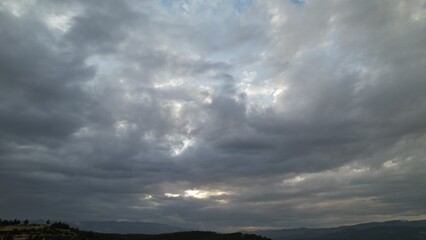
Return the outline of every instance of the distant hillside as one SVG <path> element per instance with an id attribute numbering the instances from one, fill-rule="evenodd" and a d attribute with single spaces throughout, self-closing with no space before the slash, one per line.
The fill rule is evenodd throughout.
<path id="1" fill-rule="evenodd" d="M 364 239 L 373 240 L 426 240 L 426 220 L 422 220 L 420 221 L 399 221 L 377 222 L 367 223 L 349 226 L 345 226 L 333 228 L 321 228 L 313 229 L 305 228 L 272 230 L 263 230 L 251 232 L 258 235 L 265 236 L 274 240 L 366 240 Z"/>
<path id="2" fill-rule="evenodd" d="M 119 221 L 121 222 L 113 221 L 84 221 L 80 222 L 68 222 L 73 227 L 78 228 L 81 230 L 91 231 L 103 233 L 108 233 L 131 234 L 155 234 L 170 233 L 177 232 L 188 231 L 188 229 L 181 228 L 173 226 L 162 224 L 146 222 L 135 222 Z"/>

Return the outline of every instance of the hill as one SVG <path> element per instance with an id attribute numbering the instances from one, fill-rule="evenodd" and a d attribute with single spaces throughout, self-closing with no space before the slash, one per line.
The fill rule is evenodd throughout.
<path id="1" fill-rule="evenodd" d="M 0 240 L 70 240 L 146 240 L 189 240 L 187 239 L 196 240 L 267 240 L 269 239 L 252 234 L 235 233 L 223 234 L 212 232 L 193 231 L 187 232 L 182 232 L 159 234 L 125 234 L 105 233 L 101 233 L 89 231 L 81 231 L 75 228 L 71 228 L 66 224 L 61 223 L 59 224 L 54 223 L 51 226 L 43 225 L 25 226 L 21 225 L 6 225 L 0 226 Z"/>
<path id="2" fill-rule="evenodd" d="M 359 240 L 363 239 L 374 240 L 380 240 L 384 239 L 389 240 L 397 239 L 412 240 L 426 240 L 426 220 L 422 220 L 420 221 L 399 221 L 377 222 L 368 223 L 332 228 L 321 228 L 311 229 L 307 228 L 289 229 L 267 230 L 249 232 L 255 234 L 270 238 L 274 240 Z"/>

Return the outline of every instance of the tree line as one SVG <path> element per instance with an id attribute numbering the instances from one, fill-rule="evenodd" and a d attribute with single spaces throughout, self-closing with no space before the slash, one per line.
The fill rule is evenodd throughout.
<path id="1" fill-rule="evenodd" d="M 0 226 L 20 226 L 24 225 L 28 226 L 30 223 L 28 219 L 26 219 L 23 221 L 22 221 L 18 219 L 9 220 L 7 219 L 1 219 L 0 217 Z M 50 220 L 47 220 L 44 225 L 47 225 L 48 226 L 52 228 L 65 229 L 71 229 L 71 227 L 67 224 L 63 222 L 59 221 L 58 222 L 54 222 L 51 224 Z M 32 225 L 42 225 L 44 224 L 31 224 Z"/>
<path id="2" fill-rule="evenodd" d="M 1 219 L 0 217 L 0 225 L 16 225 L 14 226 L 19 225 L 21 225 L 21 221 L 17 219 L 11 220 Z M 28 226 L 29 222 L 27 219 L 23 221 L 23 224 Z"/>

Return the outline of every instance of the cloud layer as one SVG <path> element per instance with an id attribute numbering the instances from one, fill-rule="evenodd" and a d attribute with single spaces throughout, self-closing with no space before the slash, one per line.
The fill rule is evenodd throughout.
<path id="1" fill-rule="evenodd" d="M 426 121 L 426 1 L 421 1 L 154 1 L 63 1 L 3 1 L 0 5 L 0 190 L 0 216 L 6 218 L 43 218 L 73 220 L 119 220 L 150 221 L 187 227 L 227 231 L 236 229 L 268 227 L 329 226 L 377 220 L 425 218 L 426 212 L 424 184 L 426 180 Z"/>

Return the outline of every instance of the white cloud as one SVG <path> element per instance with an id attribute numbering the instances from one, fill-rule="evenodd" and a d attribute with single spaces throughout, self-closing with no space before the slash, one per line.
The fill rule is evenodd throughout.
<path id="1" fill-rule="evenodd" d="M 5 0 L 0 3 L 0 9 L 5 9 L 13 14 L 14 16 L 19 17 L 20 17 L 26 13 L 36 2 L 36 0 L 22 0 L 18 1 L 12 0 Z"/>
<path id="2" fill-rule="evenodd" d="M 213 197 L 225 195 L 228 195 L 229 193 L 224 191 L 212 190 L 207 190 L 191 189 L 187 189 L 189 190 L 185 190 L 185 192 L 184 196 L 186 197 L 190 197 L 199 199 L 203 199 Z M 222 203 L 226 203 L 226 200 L 221 200 L 218 202 Z"/>
<path id="3" fill-rule="evenodd" d="M 169 198 L 176 198 L 180 197 L 180 194 L 172 193 L 166 193 L 163 195 Z"/>
<path id="4" fill-rule="evenodd" d="M 49 28 L 53 30 L 57 30 L 63 33 L 67 32 L 71 26 L 71 20 L 73 16 L 74 15 L 68 14 L 70 15 L 60 15 L 52 14 L 47 16 L 46 17 L 46 22 Z"/>

